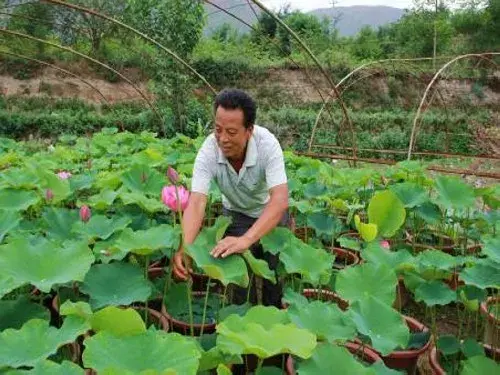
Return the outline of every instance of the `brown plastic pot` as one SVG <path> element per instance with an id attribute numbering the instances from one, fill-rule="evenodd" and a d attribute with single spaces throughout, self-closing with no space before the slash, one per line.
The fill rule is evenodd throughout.
<path id="1" fill-rule="evenodd" d="M 309 227 L 303 226 L 305 227 L 299 227 L 294 229 L 294 235 L 302 241 L 304 242 L 308 242 L 308 241 L 315 233 L 314 229 Z"/>
<path id="2" fill-rule="evenodd" d="M 358 360 L 362 361 L 371 365 L 383 359 L 371 348 L 356 342 L 347 342 L 343 345 L 349 350 L 349 352 L 358 358 Z M 296 371 L 294 367 L 294 361 L 291 355 L 287 358 L 286 369 L 287 374 L 295 375 Z"/>
<path id="3" fill-rule="evenodd" d="M 173 317 L 169 314 L 166 306 L 162 304 L 161 309 L 161 313 L 168 319 L 172 331 L 188 336 L 191 334 L 191 326 L 189 322 L 185 322 L 177 319 Z M 209 324 L 193 324 L 193 332 L 195 336 L 200 336 L 203 327 L 203 334 L 210 334 L 215 332 L 216 328 L 216 323 L 211 323 Z M 204 297 L 206 294 L 206 292 L 192 292 L 192 296 L 197 296 Z"/>
<path id="4" fill-rule="evenodd" d="M 485 302 L 481 303 L 480 310 L 481 308 L 481 313 L 486 319 L 486 323 L 485 332 L 483 340 L 485 344 L 490 345 L 494 347 L 500 347 L 500 321 L 494 314 L 489 311 L 489 308 L 491 305 L 498 304 L 498 311 L 500 311 L 500 297 L 496 297 L 490 296 Z"/>
<path id="5" fill-rule="evenodd" d="M 447 375 L 446 371 L 441 367 L 440 360 L 440 354 L 436 346 L 434 344 L 430 351 L 429 360 L 430 366 L 432 370 L 433 375 Z M 487 357 L 492 359 L 499 363 L 500 361 L 500 348 L 496 348 L 491 346 L 492 345 L 483 344 L 484 349 Z"/>
<path id="6" fill-rule="evenodd" d="M 328 251 L 335 255 L 335 260 L 333 264 L 333 268 L 338 270 L 343 269 L 347 267 L 356 265 L 360 263 L 360 259 L 356 253 L 347 250 L 342 248 L 336 247 L 327 247 Z"/>
<path id="7" fill-rule="evenodd" d="M 311 299 L 317 299 L 323 301 L 327 301 L 332 302 L 338 305 L 341 310 L 345 311 L 349 307 L 349 303 L 345 300 L 340 297 L 334 292 L 328 290 L 320 289 L 304 289 L 302 293 L 306 298 Z"/>
<path id="8" fill-rule="evenodd" d="M 382 358 L 387 367 L 397 370 L 405 370 L 408 375 L 416 374 L 417 368 L 417 362 L 420 356 L 428 350 L 431 342 L 429 337 L 429 341 L 421 348 L 417 350 L 401 350 L 395 351 L 386 356 L 382 356 Z M 407 325 L 411 332 L 428 332 L 428 328 L 417 320 L 407 316 L 403 316 Z"/>

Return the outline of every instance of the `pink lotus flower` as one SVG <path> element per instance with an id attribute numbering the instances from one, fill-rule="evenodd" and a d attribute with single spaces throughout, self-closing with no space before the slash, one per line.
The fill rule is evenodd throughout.
<path id="1" fill-rule="evenodd" d="M 179 180 L 179 176 L 177 171 L 171 167 L 169 166 L 167 170 L 167 176 L 170 182 L 175 185 L 176 184 L 177 184 Z"/>
<path id="2" fill-rule="evenodd" d="M 45 193 L 45 196 L 46 200 L 50 202 L 54 197 L 53 191 L 51 189 L 47 189 Z"/>
<path id="3" fill-rule="evenodd" d="M 62 171 L 58 173 L 57 174 L 60 179 L 65 180 L 71 177 L 73 175 L 70 172 Z"/>
<path id="4" fill-rule="evenodd" d="M 386 240 L 381 240 L 380 242 L 380 246 L 385 249 L 390 249 L 390 243 Z"/>
<path id="5" fill-rule="evenodd" d="M 178 210 L 177 194 L 178 194 L 179 198 L 181 212 L 185 210 L 188 204 L 189 196 L 189 191 L 182 186 L 178 186 L 170 185 L 171 186 L 166 186 L 162 189 L 161 198 L 164 204 L 168 207 L 173 211 L 177 212 Z M 178 190 L 176 195 L 176 188 Z"/>
<path id="6" fill-rule="evenodd" d="M 83 205 L 80 209 L 80 218 L 83 222 L 87 222 L 89 221 L 91 216 L 91 212 L 90 208 L 86 205 Z"/>

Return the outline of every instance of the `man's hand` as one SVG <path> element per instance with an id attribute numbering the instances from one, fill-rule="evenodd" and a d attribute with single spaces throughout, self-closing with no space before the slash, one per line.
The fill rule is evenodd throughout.
<path id="1" fill-rule="evenodd" d="M 178 250 L 174 255 L 172 263 L 174 276 L 181 280 L 185 280 L 189 277 L 189 273 L 193 272 L 191 268 L 192 262 L 191 258 L 184 254 L 183 250 Z"/>
<path id="2" fill-rule="evenodd" d="M 252 241 L 246 236 L 234 237 L 229 236 L 219 241 L 215 248 L 211 251 L 211 255 L 216 258 L 220 257 L 224 258 L 232 254 L 238 253 L 242 253 L 248 249 L 252 245 Z"/>

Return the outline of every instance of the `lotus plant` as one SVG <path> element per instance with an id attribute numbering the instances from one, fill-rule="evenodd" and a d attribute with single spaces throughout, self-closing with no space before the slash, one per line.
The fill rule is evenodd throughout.
<path id="1" fill-rule="evenodd" d="M 69 179 L 72 175 L 70 172 L 64 171 L 60 171 L 62 172 L 57 173 L 57 175 L 61 180 L 65 180 Z"/>

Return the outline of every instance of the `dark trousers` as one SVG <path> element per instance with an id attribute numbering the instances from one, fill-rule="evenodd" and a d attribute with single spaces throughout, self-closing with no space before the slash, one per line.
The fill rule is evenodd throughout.
<path id="1" fill-rule="evenodd" d="M 258 219 L 233 211 L 223 209 L 223 215 L 232 218 L 232 223 L 226 231 L 224 237 L 229 236 L 243 236 L 248 230 Z M 283 292 L 282 287 L 278 280 L 277 284 L 273 284 L 268 280 L 262 278 L 262 303 L 266 306 L 275 306 L 281 309 L 281 301 Z M 270 269 L 276 272 L 279 260 L 278 255 L 273 255 L 264 251 L 259 242 L 249 248 L 255 258 L 265 260 L 268 264 Z M 231 285 L 229 291 L 232 296 L 232 304 L 242 304 L 247 301 L 248 289 L 235 285 Z M 249 282 L 250 294 L 250 303 L 255 306 L 258 302 L 257 297 L 256 278 L 249 268 L 250 284 Z M 283 226 L 287 225 L 288 216 L 286 213 L 279 225 Z M 276 273 L 276 280 L 278 278 Z"/>

